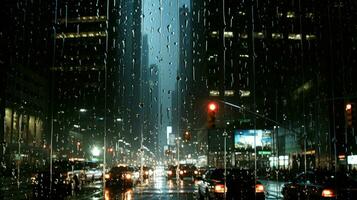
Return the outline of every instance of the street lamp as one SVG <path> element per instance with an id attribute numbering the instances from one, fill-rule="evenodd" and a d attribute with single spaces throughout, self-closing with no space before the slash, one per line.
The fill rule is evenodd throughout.
<path id="1" fill-rule="evenodd" d="M 226 141 L 228 135 L 226 131 L 223 132 L 224 142 L 224 199 L 226 199 L 226 179 L 227 169 L 226 171 L 227 167 L 226 164 L 227 160 L 226 156 L 227 152 L 227 143 L 226 145 L 227 141 L 226 143 L 227 139 Z"/>

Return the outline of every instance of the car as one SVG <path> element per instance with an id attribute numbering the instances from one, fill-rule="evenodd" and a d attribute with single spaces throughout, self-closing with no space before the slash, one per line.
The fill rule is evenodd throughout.
<path id="1" fill-rule="evenodd" d="M 192 164 L 180 164 L 178 174 L 180 179 L 189 178 L 195 179 L 197 177 L 199 172 L 197 168 Z M 176 178 L 177 174 L 177 166 L 171 165 L 170 165 L 167 170 L 167 178 L 169 179 Z"/>
<path id="2" fill-rule="evenodd" d="M 225 199 L 224 195 L 228 199 L 246 199 L 265 200 L 265 193 L 264 186 L 260 182 L 256 180 L 254 174 L 251 170 L 241 169 L 227 169 L 226 182 L 225 184 L 225 179 L 224 174 L 225 170 L 221 168 L 211 168 L 204 174 L 202 178 L 198 184 L 198 196 L 200 200 L 207 199 Z"/>
<path id="3" fill-rule="evenodd" d="M 291 181 L 285 184 L 284 185 L 282 191 L 285 200 L 294 199 L 309 200 L 336 199 L 345 199 L 343 200 L 355 199 L 357 196 L 357 181 L 351 177 L 344 173 L 326 172 L 308 171 L 299 174 Z"/>
<path id="4" fill-rule="evenodd" d="M 190 178 L 196 178 L 197 174 L 198 176 L 198 171 L 196 167 L 194 166 L 196 165 L 190 164 L 182 164 L 178 167 L 180 168 L 179 173 L 180 180 L 181 179 L 183 179 L 187 177 Z"/>
<path id="5" fill-rule="evenodd" d="M 85 178 L 86 181 L 90 181 L 101 180 L 102 178 L 103 173 L 102 169 L 96 168 L 93 168 L 85 170 L 84 174 Z"/>
<path id="6" fill-rule="evenodd" d="M 111 168 L 107 174 L 105 174 L 105 185 L 108 187 L 113 187 L 118 186 L 122 188 L 129 188 L 133 187 L 137 180 L 135 180 L 135 178 L 133 168 L 132 168 L 128 166 L 116 166 L 112 168 Z"/>
<path id="7" fill-rule="evenodd" d="M 152 168 L 147 166 L 143 166 L 143 179 L 148 179 L 152 177 L 153 173 L 153 169 Z"/>
<path id="8" fill-rule="evenodd" d="M 169 165 L 166 170 L 166 175 L 167 179 L 171 179 L 176 177 L 177 167 L 178 166 L 173 165 Z"/>

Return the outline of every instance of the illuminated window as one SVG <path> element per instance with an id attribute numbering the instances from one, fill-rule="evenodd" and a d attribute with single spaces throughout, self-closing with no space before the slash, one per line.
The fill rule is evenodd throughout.
<path id="1" fill-rule="evenodd" d="M 224 37 L 227 38 L 233 38 L 234 37 L 233 32 L 224 32 Z"/>
<path id="2" fill-rule="evenodd" d="M 287 13 L 287 18 L 295 18 L 295 12 L 289 11 Z"/>
<path id="3" fill-rule="evenodd" d="M 255 38 L 263 39 L 264 38 L 264 34 L 261 32 L 258 32 L 254 33 L 254 35 Z"/>
<path id="4" fill-rule="evenodd" d="M 84 16 L 76 18 L 72 18 L 64 19 L 66 18 L 59 19 L 60 23 L 64 24 L 65 23 L 84 23 L 101 22 L 105 22 L 106 20 L 106 16 Z"/>
<path id="5" fill-rule="evenodd" d="M 283 37 L 283 35 L 279 33 L 272 33 L 272 38 L 275 39 L 282 39 Z"/>
<path id="6" fill-rule="evenodd" d="M 289 34 L 288 39 L 293 40 L 301 40 L 301 35 L 299 34 Z"/>
<path id="7" fill-rule="evenodd" d="M 219 91 L 217 90 L 211 90 L 209 93 L 210 96 L 219 96 Z"/>
<path id="8" fill-rule="evenodd" d="M 225 96 L 234 96 L 234 90 L 226 90 L 224 93 Z"/>
<path id="9" fill-rule="evenodd" d="M 68 38 L 77 38 L 94 37 L 104 37 L 106 36 L 106 32 L 104 31 L 100 31 L 102 32 L 90 32 L 74 33 L 62 33 L 57 35 L 56 37 L 57 39 Z"/>
<path id="10" fill-rule="evenodd" d="M 218 31 L 212 31 L 211 33 L 211 37 L 218 37 Z"/>
<path id="11" fill-rule="evenodd" d="M 315 40 L 316 39 L 316 35 L 306 35 L 306 40 Z"/>

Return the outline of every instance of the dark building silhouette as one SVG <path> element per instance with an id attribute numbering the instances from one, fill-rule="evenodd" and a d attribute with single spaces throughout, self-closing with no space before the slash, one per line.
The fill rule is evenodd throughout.
<path id="1" fill-rule="evenodd" d="M 56 40 L 55 63 L 52 69 L 54 76 L 53 86 L 54 90 L 54 130 L 56 150 L 59 154 L 68 157 L 76 156 L 90 158 L 90 149 L 96 146 L 102 146 L 106 134 L 107 148 L 109 149 L 108 160 L 119 159 L 114 150 L 118 150 L 119 139 L 129 141 L 139 136 L 140 129 L 135 125 L 139 123 L 140 71 L 140 44 L 141 40 L 140 23 L 141 5 L 137 2 L 110 2 L 109 9 L 105 3 L 98 4 L 94 1 L 79 2 L 63 1 L 58 4 L 57 14 L 58 18 L 56 25 Z"/>
<path id="2" fill-rule="evenodd" d="M 2 2 L 1 13 L 3 13 L 3 28 L 0 32 L 0 40 L 1 44 L 0 57 L 1 90 L 0 95 L 0 136 L 0 162 L 8 167 L 9 170 L 15 167 L 15 161 L 19 159 L 22 166 L 27 166 L 31 165 L 35 168 L 42 164 L 48 157 L 48 146 L 44 146 L 46 143 L 46 136 L 49 132 L 48 121 L 48 105 L 49 93 L 48 82 L 49 68 L 51 64 L 51 14 L 50 3 L 46 2 L 40 2 L 7 1 Z M 1 162 L 5 159 L 5 163 Z"/>
<path id="3" fill-rule="evenodd" d="M 239 109 L 221 104 L 217 119 L 218 130 L 208 130 L 209 140 L 217 139 L 224 129 L 228 131 L 233 141 L 233 130 L 240 129 L 257 129 L 272 130 L 271 156 L 308 154 L 313 158 L 309 161 L 312 165 L 331 167 L 336 157 L 333 136 L 337 137 L 336 152 L 345 154 L 345 131 L 351 137 L 352 128 L 346 128 L 344 105 L 348 102 L 354 102 L 356 84 L 350 74 L 355 74 L 356 70 L 353 66 L 356 61 L 352 56 L 355 52 L 355 37 L 353 33 L 357 30 L 350 28 L 355 26 L 355 3 L 348 1 L 311 2 L 299 1 L 284 2 L 270 1 L 225 1 L 224 8 L 221 1 L 201 1 L 193 3 L 193 17 L 194 37 L 198 44 L 194 44 L 194 66 L 200 66 L 202 79 L 207 79 L 207 92 L 204 96 L 208 99 L 231 102 L 245 109 Z M 222 147 L 218 149 L 210 149 L 211 153 L 218 151 L 222 151 Z M 232 155 L 232 159 L 238 160 L 243 158 Z M 347 146 L 354 146 L 356 142 L 348 142 Z M 204 33 L 204 38 L 199 38 L 198 33 Z M 350 147 L 348 151 L 353 152 Z"/>

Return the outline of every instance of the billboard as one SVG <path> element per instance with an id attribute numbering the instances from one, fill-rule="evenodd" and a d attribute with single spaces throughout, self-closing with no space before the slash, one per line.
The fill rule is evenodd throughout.
<path id="1" fill-rule="evenodd" d="M 271 131 L 269 130 L 238 130 L 234 131 L 234 144 L 235 148 L 246 148 L 244 149 L 251 148 L 255 148 L 255 146 L 260 147 L 266 147 L 270 146 L 271 147 L 272 142 Z"/>

